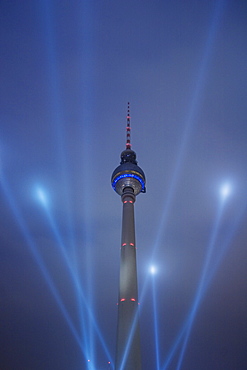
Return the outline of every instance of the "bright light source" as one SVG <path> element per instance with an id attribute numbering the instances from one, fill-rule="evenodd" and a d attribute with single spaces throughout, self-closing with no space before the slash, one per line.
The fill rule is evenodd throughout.
<path id="1" fill-rule="evenodd" d="M 150 273 L 154 275 L 155 273 L 156 275 L 157 270 L 155 266 L 152 265 L 150 268 Z"/>
<path id="2" fill-rule="evenodd" d="M 43 189 L 39 187 L 37 187 L 36 191 L 36 195 L 41 203 L 42 203 L 42 205 L 46 207 L 47 206 L 48 200 L 46 195 Z"/>
<path id="3" fill-rule="evenodd" d="M 226 183 L 222 185 L 220 189 L 220 193 L 222 198 L 224 199 L 228 197 L 231 192 L 231 187 L 229 183 Z"/>

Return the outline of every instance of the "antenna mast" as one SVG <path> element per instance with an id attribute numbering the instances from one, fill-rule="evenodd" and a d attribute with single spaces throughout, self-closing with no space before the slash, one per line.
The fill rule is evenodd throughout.
<path id="1" fill-rule="evenodd" d="M 130 136 L 131 127 L 130 126 L 130 103 L 128 102 L 127 116 L 127 120 L 126 135 L 126 149 L 131 149 Z"/>

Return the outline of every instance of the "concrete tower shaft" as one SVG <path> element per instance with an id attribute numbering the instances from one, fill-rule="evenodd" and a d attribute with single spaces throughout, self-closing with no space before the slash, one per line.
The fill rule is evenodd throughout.
<path id="1" fill-rule="evenodd" d="M 135 235 L 134 207 L 135 197 L 131 188 L 125 188 L 124 192 L 121 198 L 123 203 L 122 224 L 122 237 L 121 252 L 120 275 L 120 280 L 119 295 L 120 299 L 125 298 L 128 300 L 137 301 L 137 279 L 136 258 Z"/>
<path id="2" fill-rule="evenodd" d="M 134 207 L 135 197 L 134 192 L 132 188 L 126 187 L 124 190 L 121 198 L 123 203 L 122 226 L 122 239 L 121 250 L 120 273 L 119 293 L 118 306 L 118 317 L 117 340 L 116 364 L 115 369 L 118 370 L 122 369 L 135 370 L 141 370 L 141 364 L 140 337 L 138 309 L 138 296 L 137 277 L 136 258 L 135 235 Z"/>

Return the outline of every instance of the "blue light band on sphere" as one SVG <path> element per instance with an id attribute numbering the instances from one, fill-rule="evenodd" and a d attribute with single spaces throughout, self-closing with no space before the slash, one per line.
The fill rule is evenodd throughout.
<path id="1" fill-rule="evenodd" d="M 145 184 L 141 177 L 138 176 L 134 174 L 128 173 L 126 174 L 124 174 L 120 175 L 114 179 L 113 183 L 112 181 L 112 186 L 114 190 L 115 190 L 117 182 L 121 179 L 124 178 L 129 177 L 137 179 L 140 183 L 142 187 L 142 191 L 145 191 Z"/>

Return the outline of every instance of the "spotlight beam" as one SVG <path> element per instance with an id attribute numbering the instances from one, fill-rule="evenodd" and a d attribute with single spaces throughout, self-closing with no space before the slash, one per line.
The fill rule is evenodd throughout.
<path id="1" fill-rule="evenodd" d="M 209 241 L 208 248 L 204 265 L 200 280 L 198 287 L 191 310 L 170 352 L 162 369 L 166 369 L 170 362 L 174 354 L 176 349 L 183 337 L 185 335 L 177 366 L 177 370 L 180 369 L 187 345 L 192 327 L 193 322 L 197 311 L 211 279 L 213 278 L 212 271 L 212 266 L 215 266 L 215 262 L 212 259 L 212 255 L 218 233 L 220 222 L 222 216 L 223 210 L 227 196 L 230 194 L 229 190 L 230 188 L 228 184 L 225 184 L 220 190 L 221 197 L 216 218 L 211 236 Z M 227 187 L 227 193 L 225 190 Z M 211 273 L 209 272 L 211 267 Z M 215 272 L 215 267 L 213 271 Z"/>
<path id="2" fill-rule="evenodd" d="M 234 237 L 238 228 L 240 225 L 246 212 L 247 206 L 247 199 L 246 199 L 241 208 L 236 216 L 235 220 L 232 227 L 229 230 L 224 240 L 221 244 L 221 248 L 214 262 L 209 275 L 207 279 L 207 281 L 205 285 L 205 292 L 206 290 L 213 278 L 223 258 L 231 244 Z"/>
<path id="3" fill-rule="evenodd" d="M 12 195 L 9 189 L 9 187 L 2 173 L 1 175 L 1 184 L 3 192 L 6 198 L 18 225 L 22 233 L 24 238 L 26 241 L 30 251 L 40 270 L 58 306 L 68 325 L 84 356 L 86 359 L 86 354 L 81 344 L 81 341 L 70 316 L 64 305 L 62 300 L 47 269 L 35 243 L 30 234 L 27 226 L 19 209 L 16 204 Z"/>
<path id="4" fill-rule="evenodd" d="M 159 370 L 160 370 L 160 366 L 159 343 L 158 323 L 157 301 L 156 293 L 155 280 L 155 276 L 156 270 L 155 266 L 153 266 L 151 267 L 152 279 L 152 283 L 153 303 L 153 309 L 154 329 L 155 346 L 156 352 L 155 350 L 156 358 L 156 369 Z"/>
<path id="5" fill-rule="evenodd" d="M 222 214 L 224 202 L 221 202 L 218 211 L 216 218 L 215 224 L 213 230 L 210 240 L 203 269 L 198 287 L 194 300 L 191 311 L 189 315 L 185 336 L 182 347 L 177 366 L 177 370 L 180 370 L 183 359 L 189 338 L 191 331 L 193 322 L 201 300 L 202 296 L 203 289 L 205 284 L 206 278 L 209 268 L 209 266 L 215 244 L 216 238 L 218 234 L 219 226 Z"/>
<path id="6" fill-rule="evenodd" d="M 91 308 L 93 315 L 95 304 L 95 293 L 94 286 L 95 284 L 93 270 L 93 259 L 92 252 L 95 248 L 91 248 L 92 238 L 94 234 L 92 224 L 88 215 L 89 211 L 92 207 L 94 200 L 92 196 L 92 185 L 94 181 L 92 177 L 92 169 L 90 164 L 94 159 L 94 154 L 92 150 L 92 143 L 94 135 L 92 123 L 92 117 L 94 110 L 94 91 L 95 83 L 94 68 L 95 64 L 94 39 L 94 24 L 95 20 L 94 13 L 94 6 L 92 1 L 86 1 L 80 2 L 79 13 L 78 11 L 81 27 L 81 33 L 79 36 L 79 42 L 88 57 L 81 59 L 81 70 L 79 76 L 81 89 L 80 93 L 81 109 L 79 113 L 78 121 L 84 124 L 80 124 L 81 158 L 81 173 L 87 176 L 83 176 L 82 191 L 82 200 L 83 204 L 82 209 L 82 216 L 87 222 L 87 226 L 84 230 L 85 244 L 87 246 L 85 250 L 85 257 L 87 261 L 85 271 L 85 288 L 88 294 L 88 304 Z M 90 350 L 90 358 L 95 358 L 95 339 L 93 331 L 94 327 L 90 319 L 86 321 L 88 335 L 87 340 Z"/>
<path id="7" fill-rule="evenodd" d="M 68 166 L 65 155 L 64 134 L 65 123 L 60 85 L 61 85 L 61 79 L 59 75 L 59 66 L 57 56 L 57 43 L 53 4 L 46 0 L 40 5 L 41 20 L 44 31 L 43 32 L 47 55 L 47 62 L 50 81 L 50 98 L 52 110 L 52 118 L 55 137 L 57 144 L 58 161 L 62 174 L 62 182 L 65 188 L 66 195 L 65 199 L 68 216 L 67 224 L 71 235 L 71 240 L 75 240 L 72 225 L 72 221 L 68 189 L 68 181 L 66 175 L 68 171 Z M 90 153 L 91 148 L 88 142 L 89 132 L 91 128 L 89 115 L 90 115 L 93 97 L 92 81 L 93 73 L 92 75 L 93 45 L 93 32 L 89 32 L 89 30 L 93 31 L 92 5 L 89 0 L 81 4 L 80 12 L 82 17 L 81 25 L 82 24 L 81 34 L 78 41 L 83 43 L 83 47 L 87 52 L 88 57 L 82 62 L 83 69 L 81 86 L 83 86 L 82 95 L 81 99 L 83 108 L 82 116 L 78 119 L 85 124 L 81 125 L 83 132 L 83 154 L 82 158 L 86 158 L 83 164 L 88 167 Z M 94 340 L 93 329 L 97 323 L 93 324 L 91 319 L 87 320 L 80 315 L 81 319 L 81 330 L 85 339 L 85 345 L 90 353 L 88 358 L 94 358 Z M 90 312 L 92 317 L 93 302 L 92 295 L 93 294 L 92 281 L 93 276 L 90 267 L 90 248 L 88 249 L 87 278 L 87 286 L 88 296 L 86 308 L 87 312 L 89 311 L 89 303 L 91 307 Z M 85 304 L 85 298 L 78 297 L 78 306 L 81 312 L 82 304 Z M 84 191 L 86 202 L 85 204 L 89 203 L 88 196 L 90 192 Z M 83 189 L 90 187 L 87 174 L 87 182 L 83 184 Z M 86 168 L 85 173 L 89 174 L 88 168 Z M 84 302 L 79 302 L 80 298 Z M 89 152 L 84 148 L 90 149 Z M 103 339 L 101 335 L 101 343 Z"/>
<path id="8" fill-rule="evenodd" d="M 123 354 L 122 360 L 120 365 L 119 370 L 125 370 L 126 368 L 126 363 L 131 346 L 135 332 L 137 323 L 139 318 L 139 314 L 140 313 L 136 312 L 133 318 L 133 319 L 130 332 L 129 333 L 128 339 L 126 344 L 124 353 Z"/>
<path id="9" fill-rule="evenodd" d="M 59 70 L 59 66 L 57 54 L 57 39 L 54 15 L 54 5 L 49 1 L 46 0 L 39 3 L 40 9 L 39 13 L 40 17 L 41 25 L 43 31 L 44 43 L 46 52 L 48 76 L 50 81 L 49 88 L 51 107 L 52 126 L 55 142 L 57 145 L 57 149 L 55 152 L 57 156 L 58 167 L 61 174 L 61 182 L 64 188 L 65 195 L 64 197 L 65 207 L 67 211 L 65 214 L 67 218 L 66 224 L 68 228 L 68 232 L 70 236 L 69 240 L 73 248 L 74 258 L 76 254 L 74 239 L 73 219 L 72 216 L 70 199 L 71 195 L 69 191 L 68 176 L 68 163 L 66 155 L 65 140 L 64 104 L 62 103 L 61 88 L 61 80 Z M 89 337 L 89 332 L 86 333 L 86 327 L 89 320 L 85 320 L 82 317 L 82 307 L 81 298 L 78 292 L 78 284 L 75 284 L 76 293 L 78 304 L 78 311 L 81 329 L 82 340 Z M 88 340 L 85 339 L 84 347 L 88 348 Z M 47 212 L 49 213 L 47 205 L 42 202 Z M 66 261 L 68 257 L 64 255 Z M 75 275 L 79 276 L 76 271 Z M 51 223 L 53 221 L 49 218 Z"/>
<path id="10" fill-rule="evenodd" d="M 154 244 L 153 255 L 154 256 L 156 250 L 160 244 L 161 239 L 165 232 L 167 222 L 168 214 L 174 195 L 182 165 L 191 132 L 194 124 L 194 120 L 199 107 L 204 85 L 206 81 L 207 70 L 209 66 L 210 59 L 212 55 L 214 42 L 219 25 L 220 19 L 222 15 L 223 11 L 224 0 L 218 0 L 215 6 L 212 17 L 207 36 L 206 35 L 205 45 L 200 64 L 197 73 L 198 78 L 197 79 L 189 108 L 185 120 L 184 130 L 182 135 L 180 148 L 179 148 L 173 173 L 166 200 L 165 200 L 160 223 L 156 236 L 156 240 Z"/>
<path id="11" fill-rule="evenodd" d="M 161 243 L 162 236 L 165 232 L 167 224 L 168 214 L 174 195 L 179 176 L 180 171 L 185 153 L 186 148 L 188 144 L 190 134 L 193 126 L 193 122 L 199 105 L 199 98 L 201 97 L 204 84 L 206 80 L 206 73 L 212 53 L 214 40 L 219 26 L 219 22 L 223 12 L 224 0 L 218 0 L 215 6 L 213 13 L 212 18 L 205 43 L 204 51 L 202 57 L 201 63 L 198 69 L 198 77 L 192 97 L 190 107 L 189 105 L 187 116 L 185 119 L 185 126 L 181 141 L 181 145 L 178 152 L 175 166 L 166 199 L 164 203 L 163 211 L 157 233 L 156 234 L 154 246 L 152 254 L 152 258 L 154 258 L 156 250 Z M 145 291 L 147 287 L 147 282 L 148 278 L 146 278 L 140 296 L 141 297 L 145 296 Z"/>
<path id="12" fill-rule="evenodd" d="M 111 362 L 112 359 L 108 349 L 94 317 L 90 309 L 86 298 L 79 281 L 78 275 L 74 269 L 67 252 L 57 226 L 54 219 L 48 206 L 47 198 L 43 189 L 39 187 L 38 190 L 39 199 L 42 200 L 42 204 L 44 207 L 45 213 L 52 230 L 53 231 L 59 252 L 61 252 L 67 268 L 68 268 L 73 284 L 77 297 L 80 310 L 82 313 L 82 303 L 85 308 L 90 321 L 92 324 L 95 331 L 98 337 L 107 357 Z M 83 334 L 84 342 L 84 348 L 88 348 L 87 343 L 88 333 L 86 329 L 85 322 L 85 318 L 80 315 L 80 320 L 84 335 Z M 86 350 L 86 358 L 89 358 L 89 350 Z"/>
<path id="13" fill-rule="evenodd" d="M 209 268 L 213 251 L 218 233 L 220 223 L 225 202 L 230 193 L 230 186 L 227 182 L 221 187 L 220 192 L 221 198 L 212 234 L 210 239 L 207 253 L 206 258 L 200 280 L 196 295 L 192 307 L 189 317 L 186 330 L 185 336 L 182 347 L 177 366 L 177 370 L 180 370 L 183 359 L 189 338 L 191 332 L 194 319 L 200 303 L 201 301 L 203 292 L 207 283 L 207 277 L 209 273 L 210 268 Z"/>
<path id="14" fill-rule="evenodd" d="M 211 261 L 210 264 L 211 270 L 207 276 L 207 278 L 201 292 L 201 300 L 197 303 L 199 304 L 205 295 L 208 288 L 221 262 L 223 257 L 226 252 L 227 248 L 229 248 L 231 242 L 242 219 L 246 212 L 247 206 L 247 202 L 246 199 L 241 209 L 236 218 L 233 227 L 229 231 L 225 239 L 225 242 L 222 243 L 222 248 L 215 261 Z M 166 370 L 176 351 L 180 343 L 190 324 L 190 315 L 189 315 L 175 341 L 170 351 L 162 368 L 164 370 Z"/>

